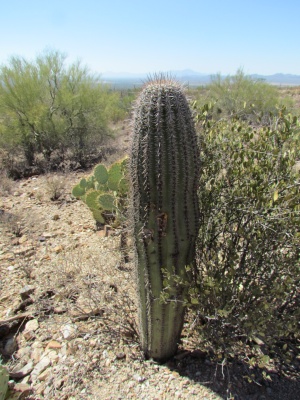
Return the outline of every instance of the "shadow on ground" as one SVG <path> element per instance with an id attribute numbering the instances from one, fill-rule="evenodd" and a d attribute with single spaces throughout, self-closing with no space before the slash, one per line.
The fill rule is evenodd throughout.
<path id="1" fill-rule="evenodd" d="M 186 352 L 180 353 L 166 364 L 170 369 L 177 372 L 182 376 L 186 377 L 193 381 L 207 387 L 223 399 L 246 400 L 295 400 L 299 398 L 300 394 L 299 365 L 287 367 L 283 367 L 281 371 L 270 371 L 266 374 L 271 378 L 267 380 L 263 378 L 263 370 L 256 368 L 250 369 L 248 364 L 235 360 L 229 363 L 221 362 L 212 362 L 205 353 L 198 350 L 192 352 Z"/>

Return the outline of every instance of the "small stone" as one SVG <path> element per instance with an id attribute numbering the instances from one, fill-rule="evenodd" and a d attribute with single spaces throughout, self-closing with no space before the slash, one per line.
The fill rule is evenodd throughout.
<path id="1" fill-rule="evenodd" d="M 53 365 L 53 363 L 57 363 L 60 357 L 59 356 L 55 350 L 51 350 L 47 353 L 45 352 L 50 359 L 52 363 Z"/>
<path id="2" fill-rule="evenodd" d="M 146 378 L 137 374 L 134 374 L 133 377 L 133 379 L 140 383 L 143 383 L 146 379 Z"/>
<path id="3" fill-rule="evenodd" d="M 43 357 L 36 365 L 33 370 L 31 374 L 32 383 L 33 382 L 35 382 L 40 374 L 44 371 L 51 365 L 51 361 L 49 357 Z"/>
<path id="4" fill-rule="evenodd" d="M 41 341 L 38 340 L 36 341 L 32 344 L 32 348 L 36 349 L 37 348 L 43 349 L 43 343 L 42 345 Z"/>
<path id="5" fill-rule="evenodd" d="M 10 374 L 10 376 L 14 379 L 19 379 L 23 378 L 31 373 L 33 369 L 33 362 L 31 361 L 29 361 L 24 367 L 18 370 L 13 370 Z"/>
<path id="6" fill-rule="evenodd" d="M 31 354 L 31 359 L 36 363 L 38 363 L 41 359 L 43 353 L 43 349 L 41 348 L 34 348 Z"/>
<path id="7" fill-rule="evenodd" d="M 102 355 L 104 359 L 107 358 L 108 358 L 108 354 L 107 350 L 104 350 L 102 354 Z"/>
<path id="8" fill-rule="evenodd" d="M 58 341 L 52 340 L 47 344 L 46 349 L 61 349 L 62 345 Z"/>
<path id="9" fill-rule="evenodd" d="M 35 386 L 35 393 L 38 395 L 43 395 L 45 388 L 45 384 L 41 382 L 40 384 L 39 382 L 39 384 Z"/>
<path id="10" fill-rule="evenodd" d="M 15 254 L 13 253 L 6 253 L 0 256 L 0 260 L 6 260 L 11 261 L 15 259 Z M 6 268 L 10 271 L 14 270 L 16 268 L 9 266 L 11 267 Z"/>
<path id="11" fill-rule="evenodd" d="M 17 351 L 16 356 L 18 359 L 22 359 L 22 360 L 30 355 L 31 348 L 28 346 L 24 347 L 22 347 Z"/>
<path id="12" fill-rule="evenodd" d="M 37 379 L 40 381 L 46 381 L 50 375 L 51 371 L 51 368 L 48 368 L 42 372 L 38 377 Z"/>
<path id="13" fill-rule="evenodd" d="M 29 298 L 32 293 L 34 293 L 35 289 L 34 286 L 31 286 L 27 285 L 25 286 L 21 289 L 20 294 L 21 298 L 23 301 Z"/>
<path id="14" fill-rule="evenodd" d="M 120 360 L 126 358 L 126 357 L 125 353 L 121 352 L 116 354 L 116 359 Z"/>
<path id="15" fill-rule="evenodd" d="M 44 236 L 39 236 L 38 239 L 39 242 L 45 242 L 46 241 L 46 237 Z"/>
<path id="16" fill-rule="evenodd" d="M 29 384 L 23 383 L 18 383 L 14 385 L 14 391 L 21 392 L 22 394 L 20 398 L 25 398 L 30 395 L 33 394 L 33 390 Z"/>
<path id="17" fill-rule="evenodd" d="M 25 235 L 21 236 L 19 239 L 19 243 L 21 244 L 25 243 L 28 239 L 29 238 Z"/>
<path id="18" fill-rule="evenodd" d="M 52 250 L 57 254 L 61 253 L 63 250 L 63 246 L 61 245 L 57 246 Z"/>
<path id="19" fill-rule="evenodd" d="M 45 232 L 40 236 L 43 237 L 46 239 L 48 239 L 54 236 L 53 234 L 46 232 Z"/>
<path id="20" fill-rule="evenodd" d="M 65 340 L 66 339 L 72 339 L 75 335 L 77 331 L 78 328 L 77 327 L 75 324 L 65 324 L 61 329 L 62 334 Z"/>
<path id="21" fill-rule="evenodd" d="M 23 334 L 26 340 L 29 340 L 34 338 L 35 337 L 34 333 L 39 327 L 38 321 L 35 319 L 28 321 L 25 326 L 25 330 L 24 330 Z"/>
<path id="22" fill-rule="evenodd" d="M 55 214 L 52 218 L 52 220 L 56 221 L 60 219 L 60 216 L 57 214 Z"/>

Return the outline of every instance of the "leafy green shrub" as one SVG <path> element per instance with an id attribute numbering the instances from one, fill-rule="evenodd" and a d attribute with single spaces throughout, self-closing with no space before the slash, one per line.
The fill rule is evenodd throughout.
<path id="1" fill-rule="evenodd" d="M 280 338 L 299 338 L 300 303 L 299 277 L 300 273 L 300 175 L 294 168 L 296 160 L 295 138 L 299 138 L 300 121 L 283 110 L 273 120 L 270 126 L 254 128 L 247 123 L 236 118 L 216 121 L 207 119 L 207 114 L 213 111 L 207 105 L 199 111 L 198 118 L 201 128 L 201 152 L 202 172 L 200 180 L 200 230 L 197 248 L 197 272 L 194 286 L 190 288 L 191 301 L 198 318 L 198 327 L 203 337 L 215 346 L 229 352 L 232 345 L 245 340 L 264 343 L 271 346 Z"/>
<path id="2" fill-rule="evenodd" d="M 279 92 L 277 88 L 261 80 L 256 80 L 249 76 L 245 75 L 240 68 L 235 75 L 224 78 L 219 74 L 213 76 L 211 82 L 205 89 L 205 98 L 202 98 L 201 102 L 215 102 L 216 106 L 212 111 L 215 119 L 226 118 L 229 116 L 241 118 L 250 121 L 255 122 L 258 115 L 265 123 L 269 123 L 269 113 L 277 114 L 277 110 L 276 106 L 281 103 Z M 290 104 L 286 98 L 285 102 Z"/>
<path id="3" fill-rule="evenodd" d="M 20 148 L 28 166 L 36 165 L 38 156 L 50 163 L 52 156 L 61 159 L 68 158 L 77 162 L 81 166 L 85 166 L 86 160 L 96 147 L 101 146 L 109 134 L 108 123 L 119 108 L 119 96 L 110 91 L 108 87 L 101 82 L 99 76 L 91 74 L 89 70 L 78 62 L 69 66 L 65 65 L 66 56 L 58 51 L 51 51 L 39 56 L 32 62 L 20 57 L 12 57 L 7 64 L 0 67 L 0 119 L 1 123 L 0 136 L 0 145 L 11 151 Z"/>

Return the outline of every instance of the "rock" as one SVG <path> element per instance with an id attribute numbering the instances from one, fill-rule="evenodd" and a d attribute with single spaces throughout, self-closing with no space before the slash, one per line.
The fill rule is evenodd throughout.
<path id="1" fill-rule="evenodd" d="M 18 370 L 14 370 L 10 373 L 10 377 L 14 379 L 19 379 L 23 378 L 31 373 L 33 369 L 33 362 L 31 361 L 29 361 L 24 367 Z"/>
<path id="2" fill-rule="evenodd" d="M 116 359 L 120 360 L 126 358 L 126 357 L 125 353 L 121 352 L 116 354 Z"/>
<path id="3" fill-rule="evenodd" d="M 32 382 L 35 382 L 38 378 L 40 374 L 44 371 L 51 365 L 51 361 L 49 357 L 45 356 L 37 363 L 33 370 L 31 374 L 31 378 Z"/>
<path id="4" fill-rule="evenodd" d="M 24 347 L 22 347 L 17 351 L 16 356 L 19 359 L 23 359 L 21 360 L 28 358 L 30 356 L 31 348 L 28 346 Z"/>
<path id="5" fill-rule="evenodd" d="M 52 250 L 57 254 L 61 253 L 63 250 L 63 246 L 61 245 L 57 246 Z"/>
<path id="6" fill-rule="evenodd" d="M 57 363 L 60 357 L 59 356 L 55 350 L 49 350 L 51 349 L 47 350 L 50 352 L 45 352 L 50 359 L 52 363 L 53 365 L 53 363 Z"/>
<path id="7" fill-rule="evenodd" d="M 111 235 L 113 232 L 113 230 L 111 226 L 109 225 L 105 225 L 103 230 L 99 231 L 98 233 L 100 237 L 106 237 L 111 236 Z"/>
<path id="8" fill-rule="evenodd" d="M 8 260 L 10 261 L 15 259 L 15 257 L 14 253 L 7 253 L 0 255 L 0 260 Z M 10 268 L 12 267 L 10 267 L 6 268 L 10 271 L 11 271 L 15 268 L 12 269 L 8 269 Z"/>
<path id="9" fill-rule="evenodd" d="M 25 235 L 24 235 L 22 236 L 18 239 L 18 240 L 20 244 L 21 244 L 25 243 L 28 239 L 29 238 Z"/>
<path id="10" fill-rule="evenodd" d="M 34 254 L 35 254 L 35 250 L 33 246 L 21 246 L 20 248 L 15 251 L 15 255 L 21 256 L 22 255 L 26 255 L 28 257 Z"/>
<path id="11" fill-rule="evenodd" d="M 46 239 L 48 239 L 54 237 L 55 235 L 51 233 L 45 232 L 40 236 L 43 237 Z"/>
<path id="12" fill-rule="evenodd" d="M 17 350 L 17 343 L 15 337 L 10 337 L 6 342 L 3 351 L 5 355 L 10 356 Z"/>
<path id="13" fill-rule="evenodd" d="M 61 349 L 62 346 L 60 342 L 59 344 L 59 342 L 55 340 L 51 340 L 47 345 L 46 347 L 46 351 L 48 349 L 55 349 L 53 350 Z"/>
<path id="14" fill-rule="evenodd" d="M 35 337 L 34 333 L 39 327 L 38 321 L 35 319 L 28 321 L 25 326 L 25 330 L 24 330 L 23 334 L 26 340 L 30 340 L 34 338 Z"/>
<path id="15" fill-rule="evenodd" d="M 32 394 L 33 394 L 33 390 L 29 384 L 23 383 L 18 383 L 14 385 L 14 391 L 22 393 L 20 398 L 26 398 Z"/>
<path id="16" fill-rule="evenodd" d="M 146 379 L 146 378 L 137 374 L 134 374 L 133 377 L 133 379 L 140 383 L 143 383 Z"/>
<path id="17" fill-rule="evenodd" d="M 60 216 L 57 214 L 55 214 L 52 218 L 52 220 L 56 221 L 60 219 Z"/>
<path id="18" fill-rule="evenodd" d="M 77 327 L 75 324 L 67 324 L 63 326 L 62 326 L 61 330 L 60 330 L 65 340 L 66 339 L 70 339 L 74 338 L 74 337 L 76 333 L 78 328 Z"/>
<path id="19" fill-rule="evenodd" d="M 41 382 L 42 383 L 37 384 L 35 387 L 35 394 L 39 395 L 43 395 L 44 393 L 45 388 L 45 384 Z"/>
<path id="20" fill-rule="evenodd" d="M 27 285 L 25 286 L 21 289 L 21 290 L 19 294 L 20 294 L 22 300 L 25 300 L 31 297 L 30 296 L 35 290 L 35 288 L 36 287 Z"/>
<path id="21" fill-rule="evenodd" d="M 36 363 L 38 363 L 41 359 L 43 353 L 43 349 L 41 348 L 34 348 L 31 354 L 31 359 Z"/>
<path id="22" fill-rule="evenodd" d="M 38 321 L 37 319 L 33 319 L 33 320 L 28 321 L 25 326 L 25 331 L 34 331 L 38 329 L 39 327 Z"/>
<path id="23" fill-rule="evenodd" d="M 42 372 L 38 377 L 37 379 L 40 381 L 46 381 L 49 377 L 51 373 L 51 368 L 48 368 Z"/>

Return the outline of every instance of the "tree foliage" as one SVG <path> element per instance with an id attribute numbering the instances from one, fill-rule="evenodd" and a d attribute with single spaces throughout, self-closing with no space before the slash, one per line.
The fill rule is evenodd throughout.
<path id="1" fill-rule="evenodd" d="M 92 146 L 100 145 L 108 134 L 107 122 L 117 105 L 118 96 L 112 94 L 108 87 L 102 84 L 99 76 L 91 74 L 88 69 L 77 62 L 66 66 L 66 56 L 58 51 L 49 51 L 37 57 L 33 63 L 20 57 L 12 57 L 6 65 L 2 65 L 0 71 L 0 110 L 2 147 L 8 144 L 21 147 L 28 164 L 32 166 L 35 162 L 37 154 L 43 154 L 44 158 L 49 161 L 53 153 L 58 152 L 63 158 L 69 150 L 80 165 L 84 165 L 86 157 Z"/>

